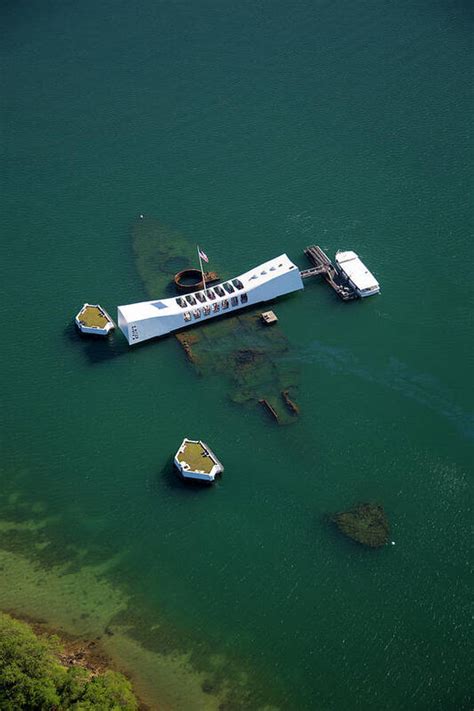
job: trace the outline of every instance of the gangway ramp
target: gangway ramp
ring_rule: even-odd
[[[340,275],[331,261],[319,245],[310,245],[303,251],[313,266],[307,269],[300,271],[301,278],[306,279],[315,276],[324,276],[326,281],[342,300],[347,301],[352,300],[356,298],[356,293],[347,283],[343,281]]]

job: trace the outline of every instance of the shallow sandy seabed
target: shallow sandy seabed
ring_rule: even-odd
[[[269,710],[266,700],[273,690],[254,686],[256,679],[250,678],[238,660],[232,660],[217,650],[207,651],[203,659],[201,645],[197,658],[192,638],[182,638],[179,633],[153,612],[150,619],[144,617],[140,606],[121,585],[114,582],[117,572],[125,564],[123,560],[126,550],[107,557],[103,550],[98,558],[94,547],[79,547],[66,534],[69,523],[62,514],[50,515],[47,503],[21,492],[27,490],[30,470],[19,467],[12,471],[0,470],[3,481],[3,493],[0,497],[0,609],[65,635],[97,643],[97,652],[106,654],[114,665],[132,680],[137,697],[150,709],[213,711],[217,709],[235,710],[248,708]]]
[[[213,710],[218,708],[223,698],[202,691],[202,686],[205,676],[192,669],[185,655],[162,655],[143,649],[139,643],[127,636],[126,631],[114,626],[114,636],[103,634],[110,620],[118,613],[127,608],[127,599],[101,576],[114,561],[101,566],[81,568],[79,572],[65,573],[66,566],[59,566],[46,570],[22,556],[0,549],[1,584],[0,589],[0,609],[43,622],[61,632],[95,640],[100,637],[100,645],[121,671],[129,675],[140,698],[152,709],[194,709]],[[18,525],[2,522],[1,529]]]

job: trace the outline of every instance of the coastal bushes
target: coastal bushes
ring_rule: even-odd
[[[62,651],[62,645],[56,636],[38,637],[28,624],[16,620],[0,612],[0,708],[4,711],[35,710],[70,709],[77,711],[136,711],[138,704],[133,694],[130,683],[122,674],[110,670],[94,675],[88,669],[78,666],[67,667],[60,663],[59,656]]]

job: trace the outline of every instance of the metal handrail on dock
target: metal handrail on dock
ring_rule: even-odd
[[[304,279],[316,276],[323,275],[328,284],[330,285],[342,300],[346,301],[355,299],[357,295],[352,287],[346,282],[342,278],[329,258],[319,246],[315,245],[310,245],[303,251],[313,266],[307,269],[300,271],[301,278]]]
[[[300,275],[302,279],[308,278],[314,276],[318,276],[326,272],[328,270],[324,267],[311,267],[300,271]]]

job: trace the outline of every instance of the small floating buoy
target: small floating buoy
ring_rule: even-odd
[[[145,215],[141,214],[139,215],[140,219],[143,219],[145,217],[143,216]]]
[[[395,545],[395,541],[391,541],[391,544],[392,546]]]

